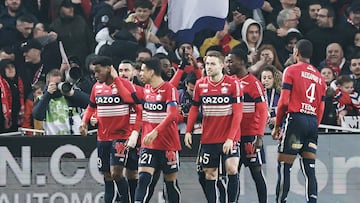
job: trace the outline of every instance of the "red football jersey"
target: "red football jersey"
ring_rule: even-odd
[[[131,130],[133,130],[134,126],[136,122],[136,114],[134,106],[132,106],[134,105],[130,106],[130,119],[129,121]],[[144,88],[140,86],[133,84],[134,87],[136,91],[137,96],[138,95],[140,95],[139,97],[143,97],[141,96],[142,93]]]
[[[159,131],[158,135],[154,141],[149,145],[143,145],[143,138],[160,124],[167,116],[167,108],[171,106],[177,106],[178,100],[178,93],[176,88],[168,82],[164,82],[160,87],[153,89],[150,85],[146,85],[144,89],[143,106],[143,118],[142,147],[159,150],[163,150],[176,151],[181,150],[180,137],[178,132],[177,121],[172,121],[170,125],[166,127],[163,131]]]
[[[102,83],[97,82],[93,87],[90,97],[90,106],[96,108],[96,111],[98,123],[98,132],[97,139],[100,141],[110,141],[116,139],[126,139],[130,136],[131,131],[129,123],[130,114],[129,109],[129,104],[125,103],[118,93],[118,90],[116,86],[115,82],[109,85]],[[121,79],[124,86],[131,92],[135,91],[131,83],[127,80]]]
[[[200,140],[202,144],[207,144],[224,143],[228,137],[230,130],[233,116],[232,105],[234,103],[241,103],[241,95],[242,95],[239,82],[229,76],[225,75],[222,80],[216,83],[210,81],[209,77],[202,78],[197,81],[194,90],[194,96],[193,100],[195,105],[202,105],[202,110],[203,116],[202,125],[203,129],[202,131],[201,140]],[[234,141],[240,141],[240,122],[239,124],[239,129],[237,129]]]
[[[261,120],[268,118],[261,118],[262,112],[259,112],[259,109],[256,109],[256,103],[265,102],[264,90],[263,86],[259,80],[252,74],[249,74],[242,78],[237,78],[235,75],[235,78],[239,80],[244,96],[243,107],[243,117],[241,123],[241,136],[259,135],[258,131],[264,131],[266,123]]]
[[[285,69],[283,76],[283,89],[287,89],[291,91],[290,99],[286,113],[293,112],[298,112],[317,116],[316,111],[319,107],[325,96],[326,86],[325,80],[317,69],[313,65],[306,63],[303,62],[292,65]]]

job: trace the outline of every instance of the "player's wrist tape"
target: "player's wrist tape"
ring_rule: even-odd
[[[134,130],[133,132],[132,130],[132,132],[128,140],[127,146],[128,145],[130,147],[134,148],[136,145],[138,138],[139,134],[138,132]]]

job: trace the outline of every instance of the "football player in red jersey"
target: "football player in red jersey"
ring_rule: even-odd
[[[262,139],[265,129],[268,116],[267,106],[266,104],[263,87],[260,81],[253,75],[249,73],[246,66],[248,58],[246,52],[236,48],[231,50],[227,57],[229,66],[229,71],[239,82],[242,88],[244,96],[243,109],[243,118],[241,123],[240,158],[239,171],[242,164],[249,168],[253,179],[256,185],[258,196],[259,203],[267,203],[267,190],[265,177],[262,170],[262,166],[265,162],[265,154]]]
[[[318,126],[323,116],[326,84],[324,79],[319,72],[316,67],[310,64],[310,59],[313,52],[313,47],[310,41],[304,39],[298,41],[294,48],[293,55],[297,63],[286,68],[283,75],[283,83],[277,110],[276,123],[272,133],[273,139],[280,140],[278,147],[278,178],[276,190],[276,202],[283,203],[287,202],[287,197],[290,187],[290,173],[292,165],[297,155],[300,154],[300,163],[302,171],[306,180],[305,186],[306,202],[313,203],[317,202],[317,183],[315,173],[315,164],[317,147],[318,133]],[[279,128],[282,123],[282,129]]]
[[[143,203],[149,200],[149,187],[151,183],[153,174],[157,168],[163,171],[166,189],[166,200],[171,203],[177,203],[181,202],[181,196],[179,187],[177,181],[177,174],[179,167],[179,160],[178,151],[181,150],[180,137],[178,133],[177,123],[178,109],[178,96],[177,89],[170,83],[164,81],[161,77],[161,67],[159,59],[154,58],[144,61],[141,67],[140,78],[146,83],[142,97],[137,94],[138,99],[142,101],[143,105],[143,132],[139,164],[139,179],[135,194],[135,203]]]
[[[137,162],[136,149],[127,150],[126,143],[131,134],[135,134],[139,132],[140,128],[140,124],[135,124],[136,128],[130,129],[129,122],[130,117],[129,104],[134,101],[130,93],[134,92],[134,88],[130,82],[119,77],[112,64],[111,58],[100,56],[92,63],[95,65],[95,77],[97,81],[93,86],[90,98],[90,103],[87,108],[80,127],[81,134],[85,135],[87,130],[89,119],[95,114],[98,121],[98,141],[97,145],[98,151],[98,168],[104,174],[105,188],[104,201],[109,203],[116,199],[125,202],[129,202],[128,188],[128,184],[123,175],[123,171],[124,167],[136,168]],[[141,107],[135,105],[135,110],[141,119]],[[119,196],[114,191],[114,181],[115,181]]]
[[[188,120],[184,142],[187,147],[191,148],[192,141],[192,137],[191,133],[195,122],[199,112],[200,105],[203,111],[203,132],[200,141],[201,145],[200,152],[201,165],[205,173],[205,195],[209,203],[213,203],[217,202],[216,182],[218,178],[218,174],[220,159],[225,165],[226,173],[229,180],[227,190],[228,198],[228,202],[235,202],[237,196],[239,181],[238,171],[239,155],[239,148],[237,144],[240,139],[240,124],[242,116],[241,90],[238,82],[229,76],[222,73],[224,66],[224,58],[221,53],[211,52],[205,58],[205,68],[208,76],[200,79],[195,84],[193,103],[188,116]]]

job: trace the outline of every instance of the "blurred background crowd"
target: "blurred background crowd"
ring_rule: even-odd
[[[163,80],[170,81],[180,66],[184,70],[178,87],[180,98],[179,105],[180,123],[185,123],[196,80],[206,75],[202,59],[208,51],[219,51],[225,55],[234,47],[240,48],[248,53],[248,71],[258,77],[262,82],[266,91],[269,114],[268,123],[270,127],[274,124],[277,103],[281,88],[282,73],[288,65],[293,64],[292,51],[297,41],[304,38],[310,40],[314,46],[314,54],[310,62],[316,66],[324,77],[328,86],[325,113],[322,123],[330,125],[341,125],[342,117],[347,115],[356,116],[360,114],[360,0],[267,0],[263,1],[229,0],[226,21],[222,30],[206,29],[196,32],[192,40],[179,39],[168,25],[170,11],[167,0],[1,0],[0,5],[0,88],[1,94],[0,133],[16,132],[19,127],[44,130],[49,134],[77,134],[77,126],[81,119],[81,113],[87,104],[92,85],[96,82],[92,63],[98,55],[111,57],[115,68],[119,71],[119,75],[138,85],[143,85],[138,75],[142,61],[153,56],[159,57],[162,67]],[[190,9],[188,14],[203,9],[199,7]],[[224,72],[229,71],[226,62]],[[54,125],[58,121],[65,126]],[[36,99],[42,98],[41,103]]]

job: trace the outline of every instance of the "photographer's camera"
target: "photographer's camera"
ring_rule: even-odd
[[[67,94],[72,90],[72,86],[73,86],[71,83],[67,82],[61,82],[57,84],[58,89],[62,92],[62,93]]]

